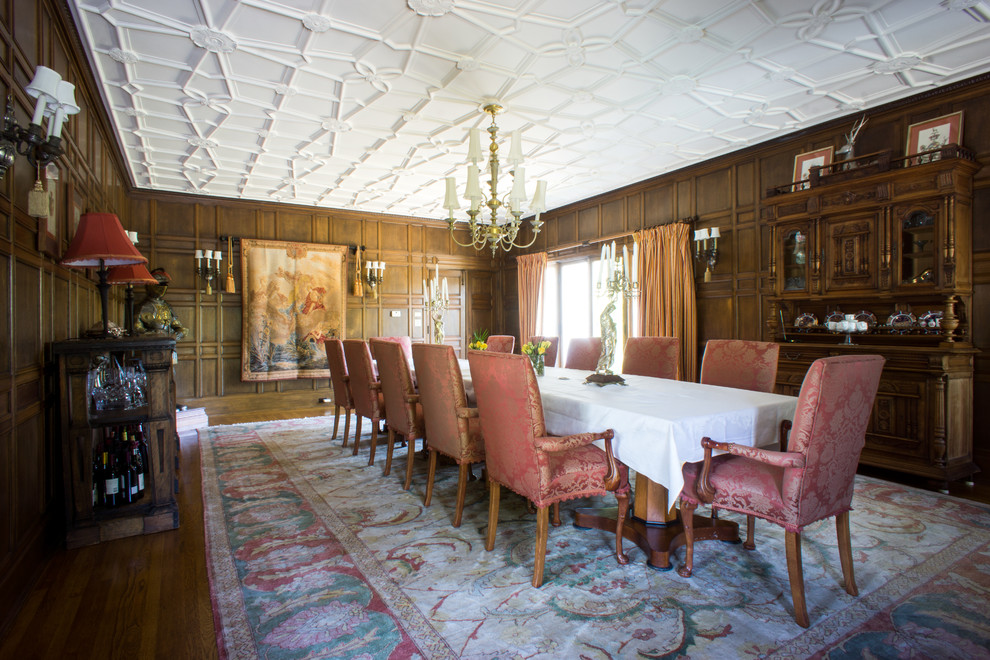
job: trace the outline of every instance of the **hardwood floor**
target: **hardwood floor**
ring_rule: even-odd
[[[210,659],[218,657],[206,567],[198,436],[194,432],[182,434],[180,458],[179,529],[151,535],[127,538],[72,550],[61,550],[51,559],[0,645],[0,658],[70,658],[89,659],[128,658]],[[328,415],[328,427],[332,422],[332,406],[310,404],[311,396],[276,411],[213,410],[209,421],[213,425],[281,418]],[[990,504],[990,475],[983,473],[971,487],[959,482],[950,485],[951,494]],[[932,486],[900,475],[870,473],[878,477],[905,482],[918,487]]]

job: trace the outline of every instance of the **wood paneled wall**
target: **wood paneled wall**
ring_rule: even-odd
[[[795,155],[831,145],[837,149],[844,143],[843,136],[862,112],[849,117],[667,174],[549,212],[544,218],[547,223],[530,251],[549,250],[556,259],[598,253],[601,244],[582,245],[586,241],[616,237],[620,243],[635,230],[697,216],[696,227],[720,227],[719,262],[710,282],[703,282],[703,268],[696,263],[699,357],[708,338],[767,339],[765,301],[770,250],[768,229],[760,223],[760,205],[766,189],[791,182]],[[891,148],[896,156],[903,153],[909,124],[961,110],[964,114],[963,145],[974,151],[984,167],[976,174],[974,200],[974,302],[969,318],[973,340],[981,352],[976,359],[974,421],[974,453],[984,471],[990,468],[990,398],[990,205],[990,127],[981,119],[990,113],[990,74],[865,112],[869,118],[856,143],[857,154],[868,154]],[[517,296],[510,291],[515,281],[513,259],[498,273],[505,287],[503,316],[517,319]]]

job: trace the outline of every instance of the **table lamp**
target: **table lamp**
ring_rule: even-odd
[[[158,284],[158,280],[149,272],[145,264],[139,263],[135,264],[114,266],[109,269],[107,281],[110,285],[126,284],[125,297],[125,328],[128,335],[134,335],[134,303],[133,284]]]
[[[97,286],[100,294],[103,324],[103,337],[109,336],[108,301],[109,290],[108,273],[110,266],[147,263],[147,259],[134,247],[116,215],[111,213],[86,213],[81,216],[76,232],[59,265],[77,268],[96,267],[99,278]]]

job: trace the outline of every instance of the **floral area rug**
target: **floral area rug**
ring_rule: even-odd
[[[630,565],[616,565],[611,534],[570,526],[570,510],[590,501],[562,505],[563,526],[550,529],[544,586],[531,587],[536,520],[519,497],[504,491],[495,549],[486,553],[487,491],[482,480],[470,481],[462,527],[452,528],[457,467],[439,467],[432,506],[424,509],[426,461],[417,457],[412,490],[401,490],[406,450],[397,448],[392,476],[382,477],[382,462],[367,466],[367,441],[356,458],[330,438],[327,417],[200,429],[208,560],[219,648],[229,658],[758,658],[990,658],[990,507],[858,476],[851,523],[858,598],[844,592],[832,520],[809,527],[803,535],[804,572],[811,627],[803,630],[793,620],[782,529],[758,520],[755,552],[745,551],[740,544],[698,543],[692,579],[650,569],[638,548],[626,541]]]

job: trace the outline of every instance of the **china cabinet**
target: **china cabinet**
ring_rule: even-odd
[[[781,346],[777,391],[796,394],[811,362],[820,357],[858,352],[879,353],[887,358],[861,463],[919,475],[941,482],[969,477],[978,470],[972,459],[972,426],[974,350],[969,323],[973,297],[972,270],[972,176],[980,168],[972,153],[954,144],[930,153],[897,159],[887,152],[813,169],[811,179],[768,190],[760,212],[770,234],[767,322],[769,333]]]
[[[138,337],[67,340],[50,344],[50,356],[54,363],[56,383],[53,389],[59,401],[59,427],[64,496],[66,543],[70,548],[128,536],[157,532],[178,527],[176,465],[178,454],[171,362],[176,339],[160,335],[143,335]],[[141,372],[140,388],[131,388],[133,376],[115,379],[112,387],[102,388],[97,382],[108,365],[132,364]],[[106,465],[106,454],[121,456],[117,474],[121,474],[119,493],[116,482],[109,488],[110,466]],[[124,429],[131,433],[125,447],[122,442]],[[134,497],[126,496],[129,486],[133,488]],[[133,482],[125,482],[124,476],[133,476]],[[114,394],[104,398],[103,389]]]

